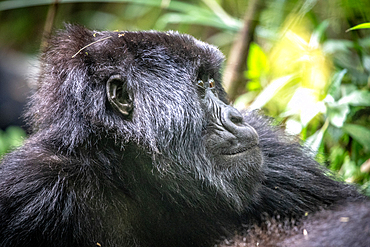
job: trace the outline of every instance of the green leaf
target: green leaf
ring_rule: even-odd
[[[305,142],[305,146],[309,147],[316,155],[318,151],[320,146],[323,139],[323,136],[326,130],[329,125],[329,123],[327,120],[320,130],[316,131],[314,134],[307,138]]]
[[[256,91],[250,91],[238,97],[233,104],[234,107],[239,110],[245,109],[249,104],[249,103],[253,101],[253,100],[256,96],[259,93]]]
[[[366,29],[370,28],[370,22],[366,22],[368,23],[363,23],[355,26],[346,30],[346,32],[354,30],[362,29]]]
[[[347,156],[344,158],[344,162],[341,168],[340,172],[347,183],[348,182],[354,182],[355,178],[360,174],[360,172],[359,168],[353,160],[351,160],[349,156]]]
[[[337,102],[327,102],[327,115],[329,119],[330,123],[339,128],[342,127],[346,119],[347,115],[350,111],[348,104],[340,104]]]
[[[309,44],[310,44],[310,47],[313,47],[318,48],[320,44],[320,41],[325,32],[329,25],[329,21],[328,20],[324,20],[322,23],[321,22],[317,28],[316,28],[311,36]]]
[[[20,146],[23,142],[25,136],[26,136],[25,132],[22,128],[15,126],[9,126],[6,130],[6,134],[8,135],[9,145],[11,147],[15,147]]]
[[[9,126],[6,130],[5,132],[0,130],[0,156],[7,152],[11,149],[21,145],[23,142],[24,138],[26,135],[25,131],[22,128],[14,126]]]
[[[354,46],[354,42],[349,40],[333,39],[329,39],[323,43],[322,48],[325,54],[336,54],[339,52],[344,54],[348,54],[352,51],[349,50],[352,49]]]
[[[304,128],[318,113],[326,111],[326,107],[323,101],[318,101],[314,90],[307,88],[301,87],[296,89],[287,106],[284,113],[281,114],[282,117],[289,115],[294,115],[299,114],[300,118],[300,122]]]
[[[368,91],[357,90],[350,93],[350,94],[343,97],[337,102],[340,104],[348,104],[354,106],[370,106],[370,92]]]
[[[242,26],[242,22],[239,20],[231,17],[227,15],[228,18],[222,18],[207,7],[200,7],[196,5],[184,2],[172,0],[167,4],[164,5],[162,0],[64,0],[58,2],[58,4],[73,3],[92,3],[96,2],[117,3],[130,3],[141,4],[154,7],[163,8],[173,11],[184,13],[186,13],[187,17],[180,15],[163,15],[164,20],[159,20],[158,28],[162,27],[164,23],[177,23],[181,22],[186,23],[206,25],[212,26],[217,28],[221,28],[234,31],[238,31]],[[0,11],[34,6],[47,5],[53,4],[56,0],[9,0],[0,2]],[[170,19],[174,16],[174,20]],[[193,20],[189,18],[193,16]]]
[[[293,76],[294,75],[289,75],[287,76],[281,77],[272,81],[256,98],[252,104],[250,105],[250,109],[257,109],[261,108],[274,97],[274,95],[288,83],[292,80]]]
[[[343,130],[346,132],[353,138],[362,145],[368,150],[370,150],[370,129],[360,125],[352,124],[346,124],[343,126]]]
[[[338,100],[340,96],[340,87],[342,80],[344,76],[347,73],[347,69],[344,69],[339,72],[335,73],[332,78],[332,81],[330,87],[328,91],[328,95],[329,94],[336,100]]]
[[[268,60],[266,55],[263,51],[260,46],[259,46],[255,43],[251,43],[249,50],[248,59],[247,63],[248,67],[246,74],[247,79],[259,79],[261,75],[267,73],[268,69]]]
[[[247,91],[256,91],[260,89],[261,87],[261,85],[259,81],[257,80],[251,80],[253,81],[249,81],[247,84]]]
[[[187,13],[183,14],[184,13],[176,13],[170,12],[172,13],[163,14],[157,21],[154,28],[157,30],[164,30],[167,24],[176,24],[180,23],[187,24],[196,24],[200,25],[211,26],[224,29],[228,29],[228,27],[221,21],[215,16],[209,15],[199,14],[198,12],[191,15]]]
[[[13,9],[29,7],[33,6],[48,5],[52,4],[56,1],[54,0],[7,0],[9,1],[4,1],[0,2],[0,11],[8,10]],[[161,6],[161,0],[65,0],[57,2],[60,4],[67,3],[81,3],[88,2],[86,3],[100,2],[115,3],[130,2],[134,3],[150,5],[155,6]]]
[[[296,120],[292,118],[290,118],[286,120],[285,125],[285,129],[288,134],[292,135],[296,135],[300,134],[302,130],[302,126],[301,122]]]
[[[344,162],[345,157],[348,156],[348,152],[342,147],[338,144],[335,146],[334,146],[331,148],[329,153],[330,167],[331,170],[337,171],[340,169]]]

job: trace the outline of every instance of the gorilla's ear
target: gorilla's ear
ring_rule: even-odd
[[[128,92],[127,91],[126,84],[125,82],[120,75],[112,75],[107,81],[106,86],[107,96],[109,101],[113,107],[124,115],[129,116],[133,108],[133,103],[131,98]]]

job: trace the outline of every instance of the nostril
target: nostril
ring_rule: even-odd
[[[243,118],[241,116],[237,116],[233,115],[229,117],[229,118],[231,122],[237,125],[242,123],[243,122]]]
[[[243,118],[240,112],[234,108],[230,107],[228,110],[227,118],[234,124],[238,125],[243,123]]]

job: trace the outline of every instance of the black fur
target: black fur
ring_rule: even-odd
[[[294,219],[302,225],[310,221],[304,216],[324,209],[328,210],[345,202],[349,205],[364,205],[365,198],[353,187],[338,181],[314,161],[310,153],[299,145],[298,141],[286,136],[280,128],[272,126],[269,120],[255,112],[245,112],[242,118],[227,103],[226,95],[221,86],[220,68],[224,58],[216,48],[187,36],[172,32],[94,32],[78,26],[67,25],[65,30],[60,32],[52,39],[49,49],[43,54],[39,88],[31,100],[27,116],[33,132],[23,146],[3,158],[0,173],[0,246],[213,246],[216,240],[233,232],[243,224],[251,236],[253,225],[261,225],[266,217],[276,217],[281,221]],[[133,109],[126,115],[119,112],[107,99],[106,83],[112,75],[119,75],[124,83],[128,99],[132,99]],[[220,126],[224,125],[223,111],[241,132],[235,133],[226,127],[220,130]],[[216,84],[214,88],[200,89],[196,82],[213,78]],[[362,240],[363,246],[370,245],[369,232],[361,236],[348,236]],[[243,155],[223,152],[240,151],[239,144],[244,147]],[[240,142],[229,144],[230,136]],[[256,141],[259,145],[248,147],[248,143]]]

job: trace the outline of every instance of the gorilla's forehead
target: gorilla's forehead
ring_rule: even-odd
[[[184,64],[191,61],[191,62],[200,64],[205,63],[212,67],[218,67],[222,64],[224,57],[222,53],[215,47],[196,39],[191,36],[172,31],[164,32],[153,31],[133,32],[123,31],[125,32],[99,32],[93,33],[95,43],[107,38],[107,45],[101,50],[102,46],[96,47],[100,52],[105,54],[105,58],[112,60],[126,58],[130,57],[137,60],[143,59],[147,62],[158,60],[162,61],[170,58],[172,62]]]

